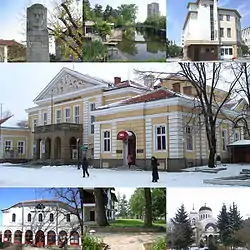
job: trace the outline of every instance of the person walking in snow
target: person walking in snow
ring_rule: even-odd
[[[87,173],[88,178],[89,176],[88,168],[89,164],[86,158],[87,157],[84,157],[82,163],[83,177],[84,178]]]
[[[127,159],[129,168],[130,170],[132,163],[133,165],[133,159],[131,154],[128,154]]]
[[[158,182],[159,178],[158,168],[159,164],[157,158],[153,156],[151,159],[152,175],[152,182]]]

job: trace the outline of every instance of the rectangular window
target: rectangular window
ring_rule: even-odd
[[[226,135],[227,131],[226,130],[222,130],[222,150],[225,151],[226,151],[227,137],[226,139],[227,136]]]
[[[219,16],[219,20],[222,21],[223,21],[223,15],[221,13]]]
[[[5,143],[5,151],[11,150],[12,148],[12,141],[8,140],[6,140]]]
[[[230,38],[231,38],[231,28],[227,28],[227,37]]]
[[[47,112],[43,113],[43,121],[44,125],[47,125],[47,113],[45,113]]]
[[[91,103],[90,106],[90,111],[94,111],[95,109],[95,103]]]
[[[220,37],[224,37],[224,28],[220,28]]]
[[[68,123],[70,122],[70,108],[66,108],[65,111],[65,122]]]
[[[155,127],[156,141],[156,151],[161,151],[166,150],[166,127],[164,126],[157,126]]]
[[[80,108],[81,107],[78,106],[74,107],[74,123],[75,123],[79,124],[80,122]]]
[[[111,132],[109,131],[104,131],[103,134],[103,151],[106,152],[110,152],[111,150]]]
[[[66,217],[66,221],[69,222],[71,221],[70,218],[71,220],[70,216],[71,218],[70,214],[67,214]]]
[[[230,21],[230,15],[226,15],[226,21]]]
[[[237,132],[235,132],[234,137],[234,141],[238,141],[240,137],[239,138],[239,133]]]
[[[24,142],[23,141],[19,141],[18,144],[18,154],[24,154],[25,152],[24,146]]]
[[[93,116],[91,116],[91,134],[94,134],[94,127],[95,117]]]
[[[56,124],[62,123],[61,122],[62,113],[61,110],[56,110]]]
[[[34,130],[37,125],[37,119],[34,119],[33,122],[33,128]]]
[[[191,127],[189,126],[187,126],[186,129],[186,149],[192,151],[194,147],[193,146],[193,132]]]

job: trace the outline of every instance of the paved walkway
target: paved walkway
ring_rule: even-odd
[[[104,242],[110,246],[110,250],[142,250],[142,244],[145,243],[152,242],[156,239],[160,237],[165,237],[165,233],[136,233],[138,234],[133,233],[129,234],[129,233],[124,234],[116,233],[118,234],[111,233],[113,234],[103,233],[96,233],[95,236],[102,239]]]

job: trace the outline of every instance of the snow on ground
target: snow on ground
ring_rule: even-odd
[[[75,166],[46,166],[38,168],[26,167],[22,167],[22,165],[0,164],[0,186],[5,187],[80,187],[78,186],[87,187],[135,187],[196,187],[209,186],[215,187],[215,185],[209,184],[204,184],[202,180],[224,177],[235,176],[239,175],[242,169],[250,169],[250,164],[241,165],[239,164],[227,164],[227,169],[216,173],[190,172],[180,172],[176,173],[170,172],[159,172],[160,178],[159,183],[151,183],[151,171],[135,171],[123,170],[101,169],[89,169],[90,174],[90,178],[82,178],[82,171],[77,169]],[[204,166],[199,169],[208,169]],[[217,187],[222,186],[216,185]]]

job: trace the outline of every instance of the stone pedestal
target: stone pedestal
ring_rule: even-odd
[[[35,4],[28,8],[27,9],[27,62],[48,62],[50,61],[49,52],[49,36],[47,26],[47,10],[43,5],[39,4]]]

